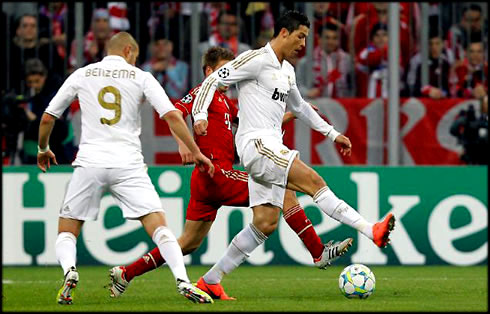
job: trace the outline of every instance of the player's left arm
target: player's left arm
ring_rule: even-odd
[[[295,83],[295,81],[291,87],[288,99],[288,104],[294,115],[306,123],[312,128],[328,137],[333,141],[341,146],[340,152],[344,155],[351,156],[351,149],[352,145],[349,138],[341,134],[331,125],[321,118],[319,114],[312,108],[312,106],[303,99]]]
[[[292,120],[296,119],[297,117],[291,111],[287,111],[284,116],[283,119],[282,123],[283,125],[287,123]],[[310,103],[309,104],[314,110],[318,112],[319,108],[314,105]]]
[[[261,50],[250,50],[243,53],[233,60],[225,64],[206,78],[203,82],[195,98],[193,105],[192,113],[194,120],[194,130],[197,135],[207,135],[207,112],[216,90],[220,86],[228,86],[243,80],[246,80],[255,78],[260,70],[262,59],[260,56]]]

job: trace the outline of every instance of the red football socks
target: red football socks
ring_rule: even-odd
[[[159,247],[155,247],[155,248],[130,265],[126,266],[125,278],[128,282],[136,276],[141,275],[158,267],[165,263],[165,261],[162,257],[158,248]]]
[[[283,214],[284,218],[292,230],[294,230],[303,242],[306,247],[314,259],[319,258],[322,254],[324,249],[324,245],[314,229],[311,222],[307,217],[303,209],[300,204],[296,205]]]

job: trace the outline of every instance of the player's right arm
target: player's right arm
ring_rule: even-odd
[[[261,55],[262,49],[250,50],[243,53],[235,59],[227,63],[207,77],[203,82],[196,96],[192,109],[192,113],[194,120],[194,130],[197,135],[206,135],[207,123],[207,111],[216,90],[219,86],[227,86],[241,81],[255,78],[260,69],[262,61]]]
[[[50,161],[57,165],[55,154],[49,149],[49,139],[55,124],[56,119],[58,119],[68,107],[77,95],[78,91],[78,78],[82,70],[80,69],[73,73],[67,78],[49,104],[42,116],[39,127],[38,149],[37,162],[38,167],[44,172],[50,168]]]
[[[202,154],[189,131],[181,113],[175,107],[171,102],[161,85],[158,82],[150,73],[146,72],[144,74],[143,89],[143,93],[147,100],[155,109],[159,113],[159,117],[167,122],[173,134],[183,142],[189,149],[193,155],[194,161],[201,171],[205,170],[204,165],[209,166],[208,173],[212,178],[214,174],[214,166],[209,159]]]

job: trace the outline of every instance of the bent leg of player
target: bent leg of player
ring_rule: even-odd
[[[136,219],[140,220],[146,231],[152,238],[173,274],[176,281],[178,292],[193,302],[206,303],[212,303],[213,301],[211,297],[191,284],[185,268],[182,252],[177,240],[172,232],[167,226],[165,215],[157,193],[146,171],[145,167],[134,169],[109,169],[113,172],[108,176],[111,178],[110,190],[112,194],[117,201],[123,212],[123,216],[127,219]]]
[[[79,276],[76,266],[76,243],[83,223],[87,220],[96,220],[98,214],[101,196],[105,190],[104,169],[99,169],[80,167],[76,167],[68,185],[60,212],[59,216],[58,235],[55,246],[55,250],[57,259],[63,269],[64,278],[62,286],[57,295],[57,302],[60,304],[72,304],[74,292],[79,280]]]
[[[242,263],[253,251],[257,247],[262,244],[275,229],[278,221],[280,209],[276,206],[266,205],[264,206],[257,206],[253,207],[254,216],[252,222],[248,225],[234,237],[224,254],[212,268],[198,281],[197,286],[216,298],[234,300],[226,295],[220,283],[224,275],[230,273]],[[263,231],[259,230],[260,227]]]
[[[341,255],[346,254],[345,246],[351,247],[352,243],[352,239],[346,239],[345,242],[336,248],[333,247],[333,241],[331,241],[326,245],[324,245],[312,225],[298,201],[295,192],[291,190],[286,190],[284,201],[283,217],[291,229],[296,233],[310,253],[316,266],[321,269],[325,269],[333,260],[329,260],[329,256],[332,256],[331,250],[338,249]]]
[[[73,303],[72,294],[73,296],[73,289],[75,289],[79,280],[79,275],[76,266],[76,243],[83,221],[59,217],[59,233],[55,245],[56,257],[63,270],[64,276],[64,280],[62,285],[57,294],[57,302],[60,304],[64,304],[69,305]]]
[[[115,266],[109,270],[111,282],[109,288],[111,297],[118,297],[124,292],[125,292],[130,282],[135,276],[139,276],[147,272],[155,269],[164,264],[165,260],[161,255],[157,246],[154,249],[144,255],[136,261],[127,266]],[[183,233],[177,240],[184,256],[190,254],[198,248],[209,231],[213,221],[196,221],[186,220]]]
[[[314,202],[317,203],[324,213],[340,222],[348,225],[356,229],[369,238],[379,247],[385,247],[389,242],[389,237],[390,233],[394,228],[395,222],[395,218],[392,213],[388,214],[383,221],[373,224],[365,220],[360,214],[344,201],[338,198],[326,184],[324,180],[312,169],[297,158],[294,161],[288,176],[288,188],[308,194],[313,197]]]

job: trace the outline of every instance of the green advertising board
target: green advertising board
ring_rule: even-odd
[[[307,195],[298,194],[298,198],[324,243],[331,239],[340,240],[346,237],[354,237],[354,244],[347,256],[342,257],[341,263],[351,263],[405,265],[449,264],[454,265],[487,264],[488,206],[487,166],[458,167],[314,167],[334,192],[356,209],[370,222],[378,221],[391,211],[397,218],[396,228],[392,234],[391,246],[382,250],[355,230],[339,223],[324,214]],[[57,265],[54,248],[57,233],[57,218],[66,187],[72,173],[72,167],[54,166],[46,173],[42,173],[35,167],[4,167],[2,178],[2,229],[3,265]],[[98,220],[86,222],[77,243],[78,264],[128,264],[155,246],[138,221],[125,221],[111,195],[107,194],[102,198]],[[150,167],[148,172],[159,194],[171,228],[177,236],[182,233],[189,196],[190,177],[193,167]],[[208,236],[199,249],[185,259],[187,264],[213,264],[219,259],[231,240],[253,218],[250,208],[222,207]],[[254,265],[277,264],[299,264],[312,265],[311,257],[296,235],[281,217],[278,228],[263,245],[256,249],[246,262]]]

